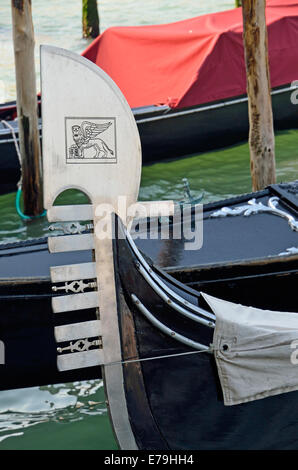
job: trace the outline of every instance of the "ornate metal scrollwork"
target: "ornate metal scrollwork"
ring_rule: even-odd
[[[296,247],[289,247],[291,248],[287,248],[285,252],[282,252],[277,255],[279,256],[284,256],[298,254],[298,248]]]
[[[94,281],[90,282],[85,282],[82,280],[75,280],[77,281],[68,282],[64,282],[66,283],[62,286],[52,286],[52,290],[55,292],[59,290],[64,290],[67,294],[68,292],[79,293],[83,292],[88,288],[96,288],[98,284]]]
[[[65,351],[76,352],[80,352],[87,351],[89,350],[91,346],[100,346],[100,340],[97,339],[90,342],[88,338],[84,338],[86,339],[81,339],[74,342],[70,342],[69,346],[63,347],[64,348],[58,347],[56,352],[61,353]]]
[[[254,214],[267,212],[287,219],[290,226],[293,231],[298,231],[298,221],[291,215],[283,210],[277,208],[279,201],[279,197],[271,197],[268,202],[267,206],[260,202],[256,202],[256,199],[254,198],[248,201],[246,205],[233,208],[228,207],[224,207],[219,210],[212,213],[210,217],[218,217],[235,216],[239,215],[248,216]]]
[[[71,223],[49,225],[48,229],[51,231],[57,231],[55,230],[61,231],[65,234],[80,234],[85,231],[92,230],[94,227],[92,223],[86,224],[83,225],[78,222],[69,222]]]

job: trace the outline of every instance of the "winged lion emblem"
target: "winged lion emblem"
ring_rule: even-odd
[[[80,125],[73,125],[71,129],[72,129],[72,135],[74,144],[70,146],[69,151],[69,158],[85,158],[85,150],[90,148],[94,148],[95,154],[92,158],[98,159],[101,158],[113,158],[114,152],[108,146],[105,141],[98,136],[105,131],[111,126],[112,122],[109,122],[97,124],[92,122],[87,121],[83,121]]]

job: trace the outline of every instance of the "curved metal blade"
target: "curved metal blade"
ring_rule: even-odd
[[[48,209],[53,203],[58,194],[67,189],[75,187],[86,193],[93,204],[103,202],[112,203],[120,195],[127,197],[129,203],[135,202],[138,195],[141,171],[141,147],[137,127],[131,110],[119,89],[106,73],[90,61],[78,55],[65,50],[50,46],[41,46],[41,77],[42,99],[43,140],[44,207]]]
[[[96,277],[100,292],[90,292],[57,297],[53,301],[54,311],[64,311],[99,306],[100,326],[103,349],[79,352],[58,356],[58,366],[63,369],[92,366],[98,364],[116,363],[113,367],[104,367],[103,374],[111,418],[120,447],[126,449],[135,449],[136,445],[129,421],[123,385],[123,376],[121,362],[121,349],[117,313],[117,304],[115,287],[112,242],[111,238],[105,238],[104,228],[100,225],[100,204],[108,204],[112,206],[112,211],[117,212],[119,196],[126,199],[127,207],[136,202],[139,190],[141,171],[141,147],[138,131],[132,112],[121,92],[110,78],[94,64],[83,57],[55,47],[43,46],[41,50],[41,68],[43,135],[44,204],[51,220],[55,222],[55,215],[61,221],[81,220],[82,212],[78,206],[65,206],[57,212],[51,208],[59,194],[69,188],[77,188],[89,196],[93,208],[88,213],[93,220],[94,234],[72,235],[65,237],[53,237],[50,247],[53,251],[61,251],[95,248]],[[87,335],[93,336],[92,323]],[[93,332],[98,335],[98,329]],[[62,350],[70,349],[66,346]]]

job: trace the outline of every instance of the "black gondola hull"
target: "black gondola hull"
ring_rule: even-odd
[[[210,204],[204,205],[204,239],[202,248],[194,251],[184,250],[184,240],[136,239],[137,247],[156,264],[164,269],[170,276],[169,282],[173,285],[173,278],[193,289],[202,290],[224,299],[248,304],[252,301],[260,308],[284,310],[284,298],[292,299],[294,281],[297,269],[295,256],[278,256],[289,247],[297,246],[297,233],[290,228],[286,219],[269,213],[253,214],[247,217],[242,215],[231,217],[215,218],[210,215],[225,206],[233,208],[245,205],[255,196],[256,202],[266,205],[271,197],[279,197],[280,203],[279,207],[297,219],[297,184],[272,186],[264,191]],[[53,294],[50,278],[50,266],[67,265],[92,261],[92,251],[86,251],[50,254],[47,247],[47,239],[0,245],[0,340],[4,341],[6,349],[6,365],[0,365],[0,388],[5,389],[92,378],[99,378],[100,368],[81,369],[72,373],[60,373],[57,369],[57,347],[54,337],[54,326],[79,321],[96,319],[96,311],[89,311],[86,318],[84,310],[79,314],[72,311],[71,316],[52,314],[51,301]]]
[[[139,260],[131,250],[125,240],[118,240],[115,244],[115,266],[118,297],[118,311],[119,327],[122,341],[124,382],[126,387],[126,399],[131,426],[139,449],[203,450],[284,449],[296,449],[298,444],[298,392],[293,392],[231,407],[224,406],[223,399],[213,355],[206,352],[197,352],[165,334],[145,317],[132,299],[132,294],[161,322],[169,326],[171,330],[197,341],[210,345],[213,334],[211,329],[182,317],[172,307],[165,303],[140,273],[138,269]],[[298,258],[291,260],[288,272],[283,274],[276,269],[276,263],[267,268],[267,274],[253,276],[251,271],[249,279],[235,277],[231,282],[223,281],[224,287],[212,282],[204,284],[204,291],[219,296],[224,293],[224,298],[243,303],[249,298],[249,305],[297,312],[297,298],[295,292],[298,276]],[[146,403],[147,413],[140,417],[141,400]],[[132,350],[140,362],[130,363]],[[271,292],[275,290],[279,292],[279,302],[275,303],[276,299]],[[148,435],[141,431],[146,424],[151,431]],[[154,443],[152,436],[153,422],[156,430]],[[204,303],[197,293],[199,305]],[[139,383],[139,388],[131,387],[135,383]],[[161,278],[170,280],[160,272]],[[181,286],[180,295],[185,295]]]

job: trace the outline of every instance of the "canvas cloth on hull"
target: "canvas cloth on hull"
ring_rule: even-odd
[[[298,313],[273,311],[244,306],[219,299],[206,294],[202,294],[216,316],[216,326],[213,339],[214,353],[223,394],[225,405],[235,405],[291,391],[298,390]]]

